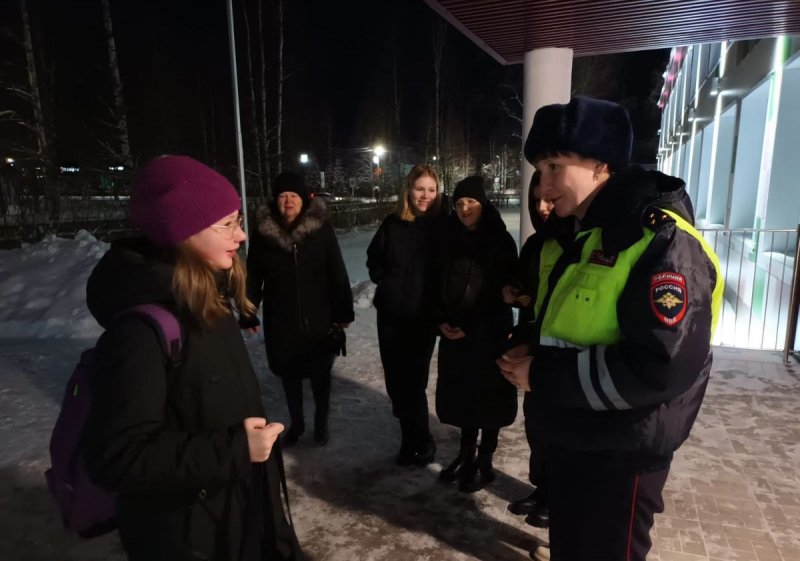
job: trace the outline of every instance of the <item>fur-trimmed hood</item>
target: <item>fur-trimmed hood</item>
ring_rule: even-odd
[[[311,200],[310,204],[302,211],[300,216],[288,228],[283,221],[273,203],[258,208],[256,216],[258,227],[258,231],[266,240],[287,252],[291,252],[294,245],[300,243],[311,234],[319,230],[325,223],[328,217],[327,208],[323,200],[317,197]]]

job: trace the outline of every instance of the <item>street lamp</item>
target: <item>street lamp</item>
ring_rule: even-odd
[[[381,145],[376,145],[373,150],[374,155],[373,158],[373,162],[378,170],[380,169],[380,159],[386,152],[385,148]]]
[[[304,153],[300,154],[299,160],[301,164],[307,164],[309,161],[309,157],[307,153]]]
[[[380,182],[382,177],[382,171],[380,167],[380,159],[386,152],[385,148],[381,145],[376,145],[373,150],[374,155],[373,158],[373,162],[376,166],[376,175],[378,175],[378,182]],[[379,186],[376,184],[374,191],[379,190]],[[377,201],[377,195],[376,198]]]

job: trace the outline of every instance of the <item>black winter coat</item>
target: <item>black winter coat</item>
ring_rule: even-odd
[[[279,454],[273,453],[265,464],[250,464],[246,434],[241,423],[247,416],[265,417],[259,385],[235,318],[231,314],[206,329],[185,311],[179,311],[171,293],[172,264],[145,240],[127,240],[115,243],[93,271],[87,285],[87,305],[98,322],[107,329],[97,344],[97,376],[92,386],[93,406],[85,435],[88,473],[99,485],[118,492],[117,519],[120,536],[130,560],[153,561],[209,559],[239,561],[245,535],[266,534],[265,559],[301,559],[294,532],[284,519],[280,489]],[[170,366],[154,327],[138,316],[114,320],[117,313],[142,303],[160,303],[173,311],[181,322],[184,341],[181,365]],[[244,514],[256,503],[265,509],[259,518]]]
[[[517,390],[502,375],[495,362],[504,349],[507,335],[512,326],[512,311],[502,300],[502,287],[512,282],[517,260],[516,245],[495,208],[487,203],[476,231],[468,232],[453,213],[437,245],[437,268],[438,300],[435,309],[437,325],[446,322],[465,331],[466,337],[451,341],[442,335],[439,345],[439,368],[436,395],[436,411],[441,422],[462,427],[498,428],[512,424],[517,414]]]
[[[445,216],[435,217],[419,217],[412,221],[404,221],[394,213],[385,218],[372,240],[367,251],[367,266],[371,280],[378,285],[373,302],[378,310],[387,314],[408,319],[416,319],[430,316],[434,293],[433,270],[434,244],[438,230]]]
[[[289,227],[285,226],[273,205],[259,208],[257,233],[252,236],[247,261],[248,285],[248,297],[257,306],[263,303],[263,325],[267,356],[271,371],[278,376],[312,376],[329,371],[335,357],[327,342],[327,335],[333,323],[351,323],[354,318],[352,290],[334,230],[327,220],[327,212],[323,201],[317,197]],[[245,327],[259,324],[257,318],[246,318],[240,323]]]

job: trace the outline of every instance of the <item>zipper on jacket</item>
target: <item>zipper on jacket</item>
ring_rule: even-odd
[[[298,251],[296,242],[292,244],[293,250],[293,255],[295,270],[295,283],[297,303],[298,323],[301,330],[308,333],[308,320],[304,316],[302,311],[300,289],[298,280],[299,272]]]

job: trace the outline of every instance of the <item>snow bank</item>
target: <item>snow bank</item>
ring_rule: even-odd
[[[72,239],[57,238],[53,236],[35,244],[25,244],[19,249],[0,251],[0,336],[6,338],[29,337],[58,337],[73,338],[96,337],[102,330],[89,313],[85,304],[85,287],[88,277],[96,263],[108,249],[108,244],[97,240],[89,233],[82,230]]]
[[[99,241],[86,231],[79,231],[73,239],[50,237],[35,244],[25,244],[20,249],[0,251],[0,338],[95,338],[103,331],[87,310],[85,302],[85,285],[91,271],[110,245]],[[358,308],[370,308],[376,286],[367,280],[358,280],[367,276],[364,265],[366,244],[371,235],[357,233],[341,237],[345,250],[345,261],[353,283],[354,303]]]
[[[353,283],[352,289],[353,293],[354,305],[359,308],[365,309],[371,307],[377,285],[368,280],[364,280]]]

